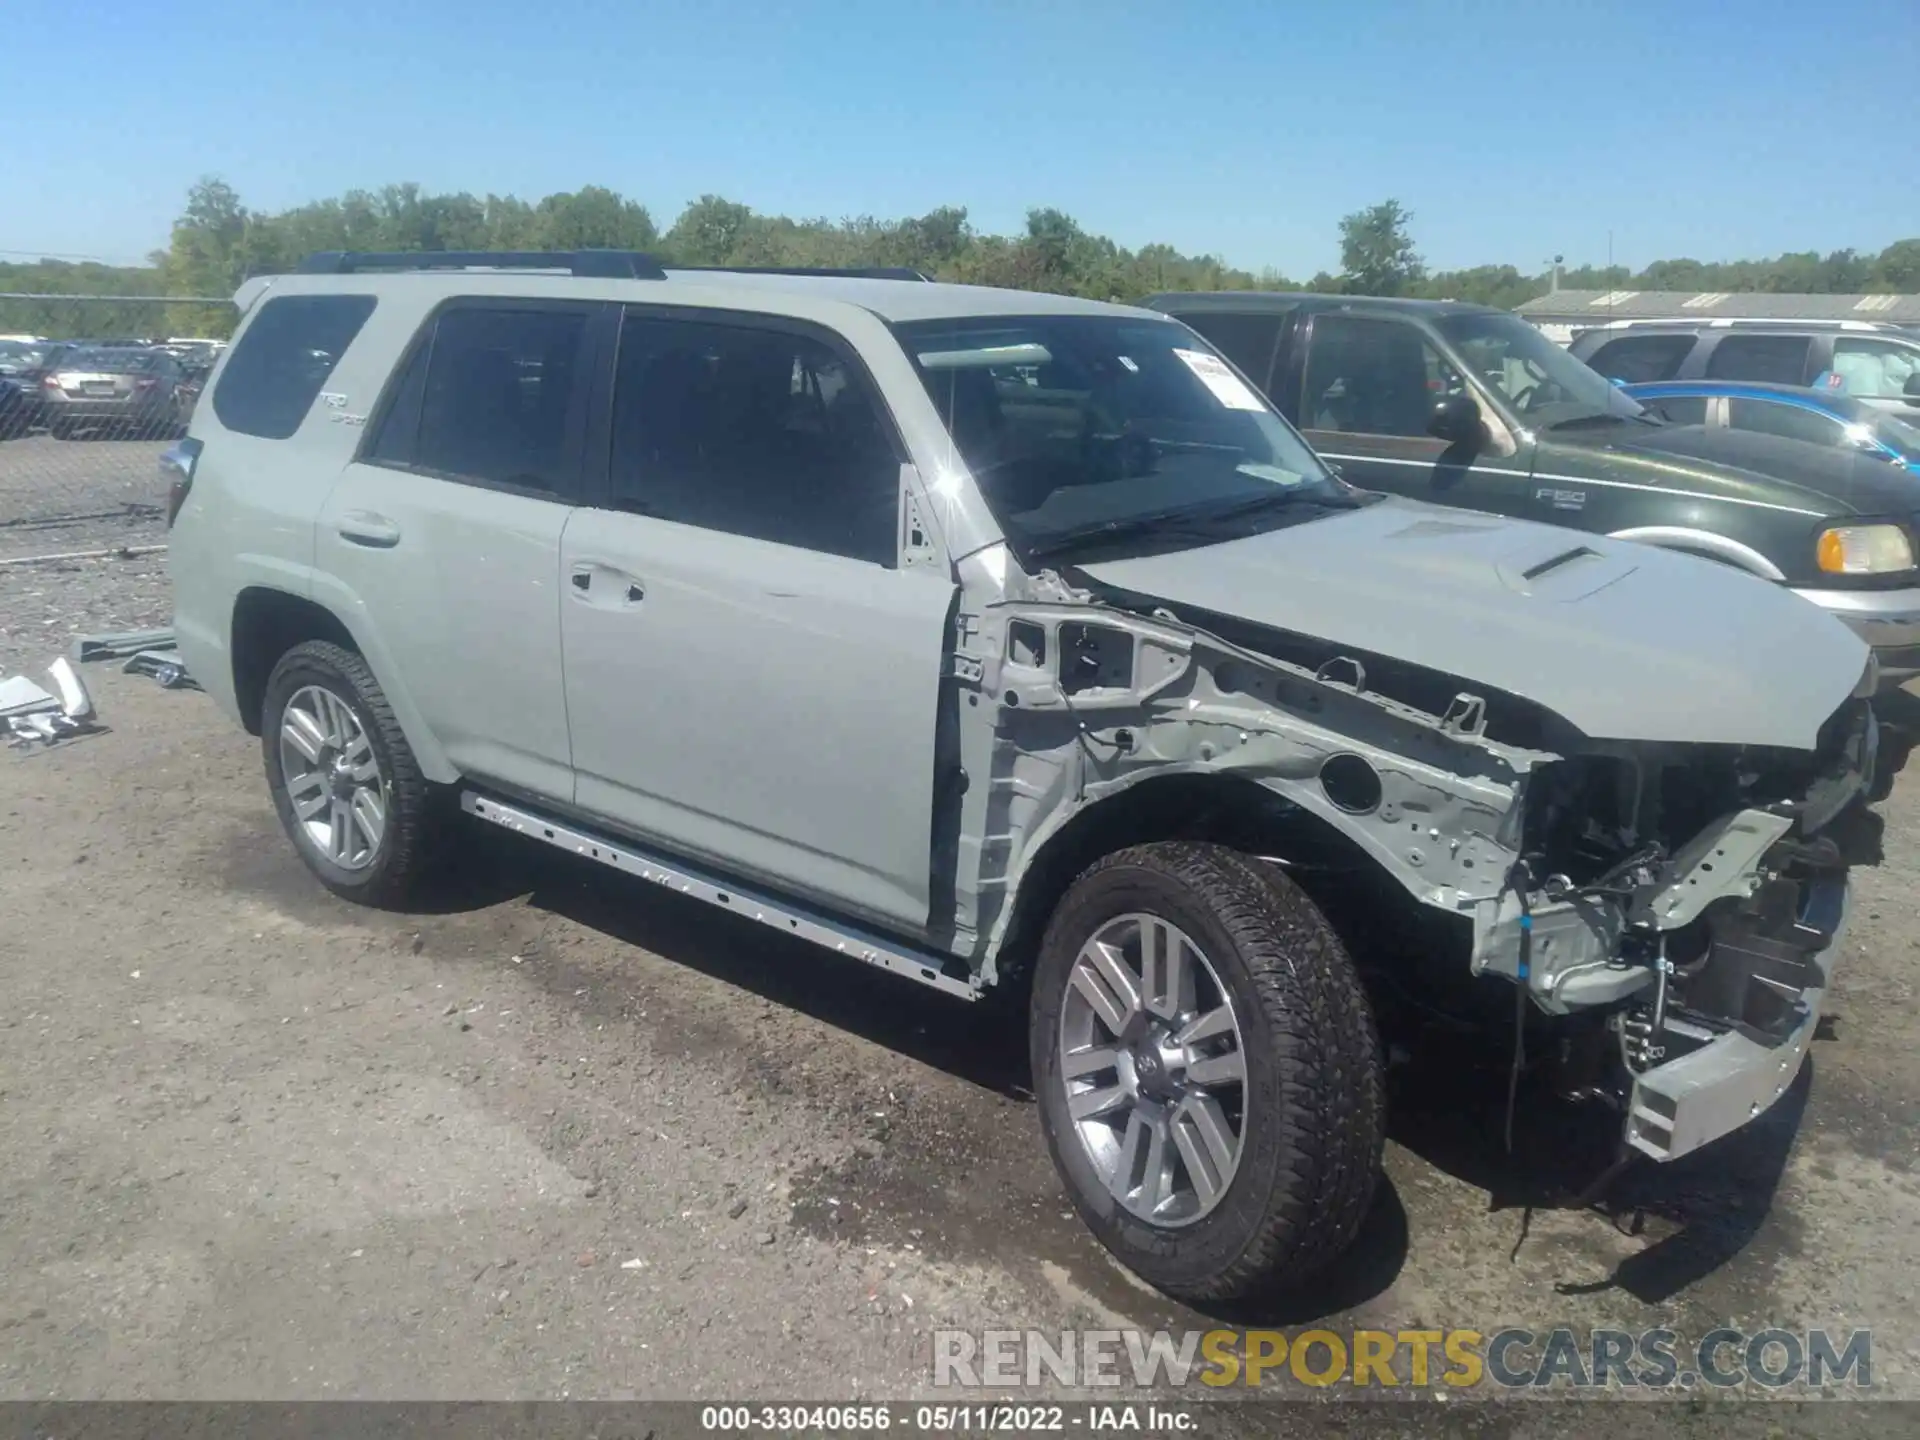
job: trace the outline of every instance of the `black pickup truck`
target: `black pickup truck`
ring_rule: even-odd
[[[1665,423],[1512,313],[1468,304],[1290,293],[1162,293],[1144,303],[1191,326],[1225,354],[1352,484],[1447,505],[1529,518],[1695,553],[1790,587],[1847,622],[1873,647],[1888,685],[1920,675],[1920,475],[1865,452],[1849,453],[1775,437]]]

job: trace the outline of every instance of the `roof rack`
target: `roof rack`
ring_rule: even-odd
[[[511,251],[445,251],[383,252],[321,251],[306,256],[298,266],[299,274],[346,274],[372,270],[417,270],[471,268],[532,269],[565,269],[578,278],[666,279],[666,273],[657,260],[646,253],[605,249],[587,249],[565,252]]]
[[[905,266],[841,267],[784,266],[710,266],[677,264],[670,267],[677,271],[878,279],[932,283],[932,277],[917,269]]]

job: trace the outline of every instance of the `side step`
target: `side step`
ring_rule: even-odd
[[[557,848],[742,915],[766,925],[965,1000],[979,999],[980,990],[973,984],[944,972],[942,959],[820,913],[705,874],[680,861],[669,861],[621,841],[615,841],[472,791],[462,791],[461,808],[469,814]]]

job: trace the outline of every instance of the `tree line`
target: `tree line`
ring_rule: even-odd
[[[1054,208],[1032,209],[1020,234],[995,235],[976,230],[965,207],[947,206],[910,218],[801,219],[765,214],[720,196],[705,195],[687,205],[663,232],[645,205],[598,185],[530,201],[511,196],[429,192],[412,183],[360,190],[273,213],[250,209],[226,182],[210,177],[192,187],[166,247],[141,268],[54,261],[0,265],[0,291],[106,295],[228,295],[248,276],[289,271],[305,254],[321,250],[566,250],[595,247],[649,251],[671,265],[912,266],[940,279],[1125,301],[1163,290],[1255,289],[1328,291],[1460,299],[1510,308],[1549,290],[1550,275],[1501,264],[1435,272],[1424,263],[1411,236],[1413,215],[1394,199],[1364,208],[1340,220],[1341,270],[1297,281],[1271,269],[1255,272],[1156,243],[1129,250]],[[1662,260],[1641,269],[1584,266],[1564,271],[1560,283],[1570,289],[1720,290],[1809,293],[1920,292],[1920,238],[1899,241],[1876,254],[1803,252],[1750,261]],[[0,301],[0,329],[49,334],[145,333],[136,306]],[[217,333],[226,321],[213,307],[171,306],[163,319],[169,333]]]

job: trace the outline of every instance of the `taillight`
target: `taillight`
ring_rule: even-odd
[[[57,376],[53,374],[49,374],[43,378],[42,383],[43,387],[51,389],[61,389]]]
[[[162,475],[168,482],[166,524],[168,529],[172,528],[191,490],[198,459],[202,450],[202,441],[187,436],[170,446],[161,454],[160,465]]]

